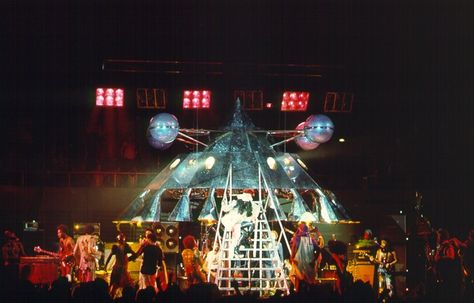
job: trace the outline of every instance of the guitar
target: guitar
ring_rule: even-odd
[[[60,260],[61,267],[64,268],[72,268],[75,264],[75,259],[73,255],[74,254],[71,254],[63,256],[61,254],[49,251],[43,249],[39,246],[35,246],[33,250],[37,253],[45,254],[51,256]]]
[[[385,258],[381,261],[378,260],[367,252],[365,252],[361,254],[364,255],[362,256],[368,257],[371,262],[378,264],[380,268],[387,270],[389,273],[393,268],[394,264],[388,263],[385,260]]]

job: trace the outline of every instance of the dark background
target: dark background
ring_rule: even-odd
[[[164,87],[169,93],[166,111],[176,115],[182,127],[217,128],[225,123],[232,105],[232,91],[239,88],[262,89],[267,100],[275,105],[272,110],[249,113],[258,126],[271,129],[293,129],[310,114],[323,112],[322,102],[326,91],[346,91],[355,93],[353,112],[328,114],[336,124],[334,139],[312,152],[301,152],[292,142],[284,148],[301,154],[309,163],[314,175],[321,175],[321,185],[337,190],[366,191],[366,198],[357,202],[341,201],[348,209],[382,207],[394,199],[371,196],[371,191],[397,191],[404,199],[397,203],[410,210],[415,190],[423,191],[425,208],[434,224],[462,233],[471,225],[473,169],[474,26],[470,1],[352,1],[348,0],[302,1],[47,1],[2,1],[0,22],[2,70],[0,115],[4,138],[1,153],[3,171],[41,172],[58,170],[71,171],[95,170],[98,161],[104,170],[116,170],[119,162],[118,149],[125,137],[132,135],[140,150],[136,169],[143,171],[156,171],[157,162],[164,163],[177,153],[190,150],[178,142],[166,151],[155,151],[146,143],[145,132],[148,120],[158,112],[136,109],[135,87]],[[188,73],[173,76],[150,64],[133,72],[113,71],[103,65],[106,59],[125,59],[188,62]],[[214,91],[211,111],[195,113],[181,110],[181,91],[189,87],[206,87]],[[306,113],[281,113],[277,107],[281,92],[286,89],[300,89],[312,92],[309,108]],[[94,103],[95,88],[104,85],[125,87],[125,109],[96,109]],[[200,62],[219,62],[221,74],[212,76],[199,67]],[[261,70],[276,65],[274,76],[265,75]],[[313,77],[306,72],[308,65],[322,77]],[[95,146],[94,136],[101,136],[101,143]],[[346,138],[345,144],[337,143],[340,137]],[[2,211],[9,213],[6,200]],[[109,146],[105,154],[96,151]]]

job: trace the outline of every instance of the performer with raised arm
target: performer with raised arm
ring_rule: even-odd
[[[95,280],[95,273],[97,266],[97,259],[100,258],[101,254],[97,247],[98,237],[93,234],[95,228],[91,225],[87,225],[85,228],[85,234],[78,237],[76,244],[74,248],[74,254],[76,261],[78,265],[78,280],[81,282],[89,282]]]
[[[260,211],[258,204],[253,203],[252,195],[248,193],[244,193],[237,195],[237,200],[233,200],[224,205],[223,206],[223,210],[222,223],[225,228],[232,231],[232,243],[234,255],[240,256],[241,252],[241,247],[249,247],[250,236],[254,229],[255,224],[254,223],[257,218]]]
[[[113,266],[112,271],[110,278],[110,284],[109,293],[113,299],[118,288],[123,288],[127,286],[132,286],[133,282],[128,271],[128,266],[129,254],[133,256],[135,254],[131,248],[126,242],[125,234],[119,233],[116,238],[117,238],[117,243],[112,246],[111,252],[108,257],[105,263],[105,267],[107,270],[107,266],[110,261],[112,256],[115,255],[115,262]]]
[[[142,241],[138,251],[130,260],[134,260],[138,257],[143,254],[143,260],[139,276],[139,289],[144,289],[150,286],[154,288],[156,292],[162,289],[162,281],[157,282],[157,273],[159,269],[163,262],[163,252],[161,248],[157,243],[157,237],[153,230],[148,228],[145,232],[145,237]]]

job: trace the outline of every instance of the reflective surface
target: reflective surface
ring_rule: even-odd
[[[331,119],[324,115],[312,115],[306,120],[306,124],[304,130],[306,138],[313,142],[320,143],[324,143],[330,140],[334,132],[334,125]]]
[[[300,164],[302,159],[296,154],[277,152],[273,149],[264,132],[254,132],[255,127],[248,117],[240,108],[238,103],[232,120],[225,128],[226,132],[217,137],[204,151],[190,153],[186,155],[179,155],[175,158],[147,185],[145,189],[129,206],[118,220],[128,220],[140,216],[143,220],[158,221],[161,215],[160,198],[164,191],[171,191],[177,202],[168,218],[162,218],[171,221],[189,221],[193,219],[190,207],[198,202],[194,201],[190,191],[201,189],[205,193],[209,191],[209,195],[199,211],[198,219],[217,217],[220,201],[215,202],[214,189],[225,189],[230,166],[232,168],[232,188],[238,190],[250,189],[259,190],[259,166],[263,177],[268,186],[268,192],[264,189],[263,198],[269,200],[270,206],[267,210],[267,216],[270,221],[276,220],[278,216],[282,220],[292,220],[297,221],[304,213],[311,212],[316,218],[318,222],[334,222],[348,218],[344,208],[334,199],[327,197],[323,190]],[[333,123],[328,119],[324,120],[323,115],[317,115],[310,119],[309,126],[314,127],[322,123],[326,126]],[[321,136],[327,139],[333,133],[328,131],[322,132],[315,128],[304,128],[316,136]],[[163,132],[160,141],[168,140],[174,136],[172,132]],[[312,196],[306,200],[299,194],[304,191],[312,192]],[[270,167],[268,163],[269,157],[276,160]],[[213,166],[208,164],[212,156]],[[166,121],[175,121],[168,116]],[[166,120],[161,118],[156,119],[161,122]],[[267,188],[262,184],[263,189]],[[150,189],[154,194],[150,194]]]

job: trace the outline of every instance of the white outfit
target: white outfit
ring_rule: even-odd
[[[80,271],[80,275],[79,278],[81,282],[85,282],[94,281],[95,279],[96,263],[96,259],[100,257],[101,253],[97,248],[98,237],[94,235],[90,235],[86,234],[78,237],[76,244],[74,248],[74,255],[78,263],[78,267]]]

